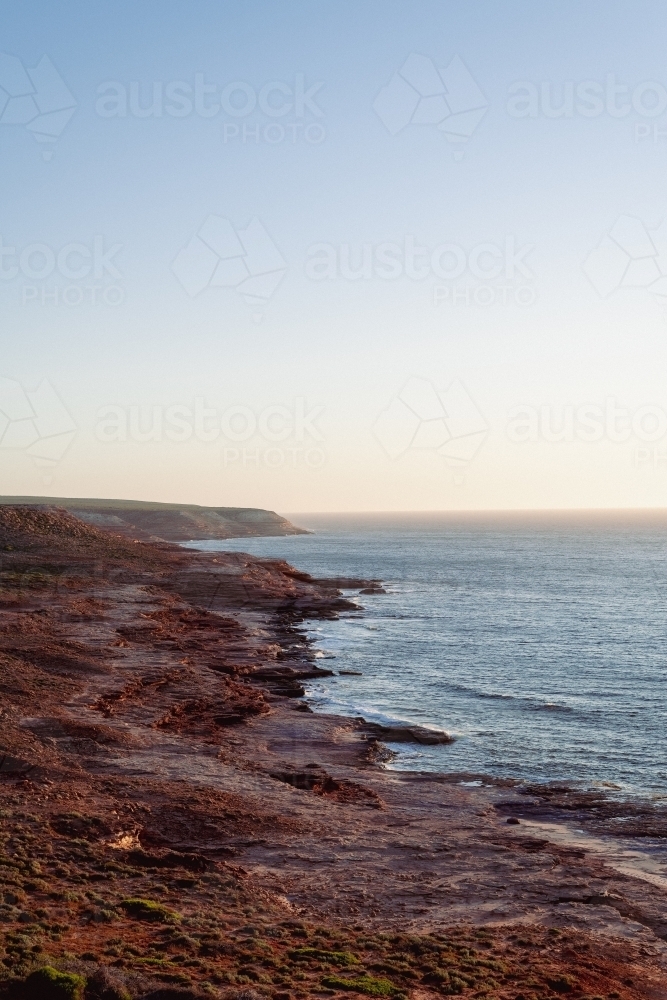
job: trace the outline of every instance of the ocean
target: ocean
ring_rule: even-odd
[[[313,575],[378,577],[388,593],[353,598],[365,611],[330,621],[308,623],[322,661],[336,676],[312,682],[306,694],[313,710],[388,722],[398,720],[444,729],[456,737],[454,744],[434,747],[398,745],[392,767],[483,775],[602,788],[612,795],[638,795],[667,800],[667,515],[617,512],[574,514],[485,514],[289,515],[293,522],[314,532],[310,535],[191,543],[201,549],[246,551],[255,555],[282,558]]]

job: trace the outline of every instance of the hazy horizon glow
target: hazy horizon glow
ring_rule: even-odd
[[[468,5],[423,0],[408,6],[393,0],[295,2],[285,11],[267,2],[107,3],[100,9],[76,0],[60,11],[41,1],[5,12],[0,61],[0,147],[4,195],[0,229],[0,298],[5,333],[0,361],[0,494],[133,499],[306,511],[394,511],[661,508],[667,503],[667,198],[667,81],[662,40],[667,11],[659,2],[564,4],[542,10],[527,1]]]

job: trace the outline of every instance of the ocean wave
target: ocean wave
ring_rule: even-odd
[[[316,710],[326,714],[335,714],[351,718],[358,718],[362,717],[367,721],[390,727],[399,726],[418,726],[438,732],[448,727],[440,726],[413,717],[407,718],[383,712],[365,703],[349,701],[337,698],[329,693],[324,693],[321,688],[314,686],[306,686],[306,700]]]
[[[560,712],[567,713],[573,713],[577,711],[574,707],[558,703],[548,702],[541,703],[537,702],[532,706],[533,710],[540,711]]]
[[[490,691],[454,682],[444,682],[441,686],[454,690],[474,695],[478,699],[506,701],[524,705],[528,710],[573,713],[580,711],[575,707],[561,702],[549,701],[537,695],[527,695],[498,691]]]

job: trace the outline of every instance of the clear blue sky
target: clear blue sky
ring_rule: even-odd
[[[664,4],[488,2],[299,2],[149,3],[14,4],[3,12],[0,106],[2,352],[0,358],[0,489],[5,493],[115,496],[307,510],[663,505],[667,494],[667,296],[659,278],[667,273],[667,239],[658,228],[667,217],[667,81]],[[44,404],[33,392],[46,380],[63,404]]]

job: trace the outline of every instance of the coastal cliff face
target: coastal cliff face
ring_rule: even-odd
[[[378,580],[316,580],[280,561],[256,559],[241,553],[196,553],[165,544],[144,543],[81,521],[67,511],[0,505],[0,998],[52,1000],[191,1000],[216,996],[249,1000],[381,996],[419,1000],[454,995],[522,1000],[560,996],[634,999],[666,997],[667,886],[612,869],[600,857],[506,822],[521,810],[512,787],[472,787],[457,776],[407,774],[383,770],[385,733],[361,720],[310,714],[302,697],[307,680],[323,674],[301,625],[306,618],[363,613],[337,587],[378,590]]]
[[[225,539],[235,537],[277,536],[309,533],[272,511],[251,508],[207,507],[195,505],[167,504],[133,501],[32,497],[0,497],[0,505],[28,506],[46,510],[64,509],[85,522],[129,537],[150,541],[182,542],[197,539]]]

